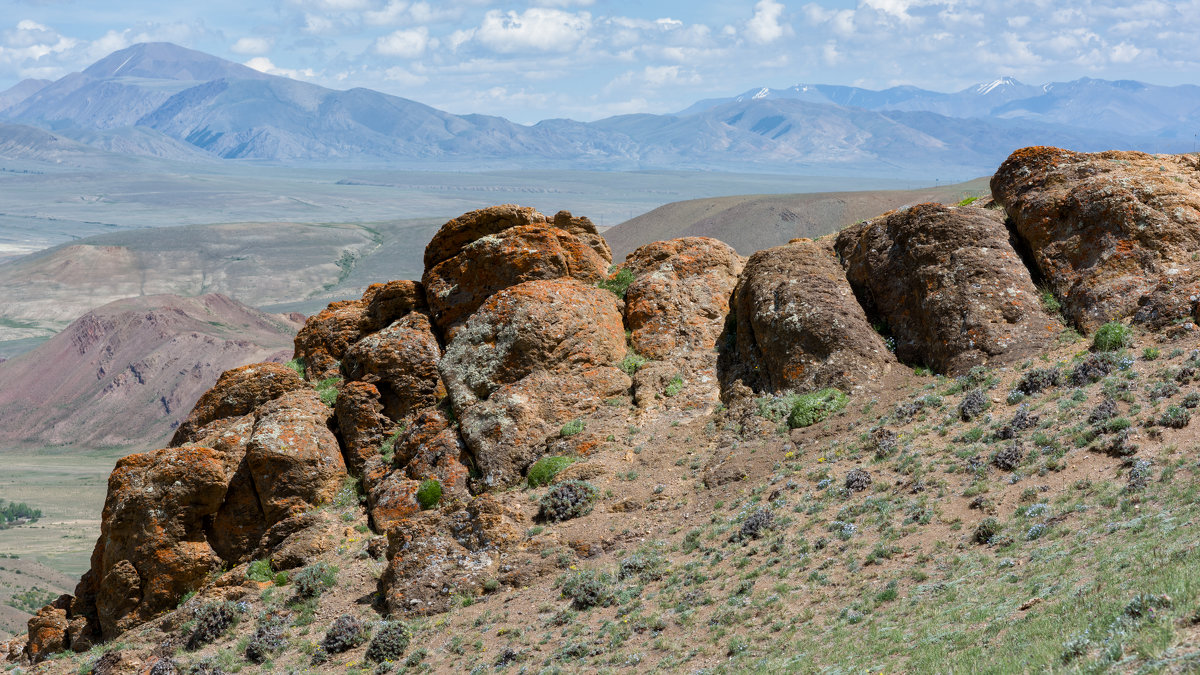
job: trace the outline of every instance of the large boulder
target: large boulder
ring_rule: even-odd
[[[649,244],[638,249],[628,256],[622,267],[635,277],[625,293],[625,321],[631,332],[631,344],[638,353],[652,359],[662,359],[692,351],[712,351],[723,329],[731,295],[745,261],[732,247],[715,239],[704,237],[688,237]]]
[[[753,254],[746,264],[733,293],[731,317],[726,330],[732,333],[732,345],[722,345],[721,366],[722,384],[727,394],[735,390],[737,381],[755,391],[809,390],[832,386],[850,392],[883,375],[896,360],[879,334],[874,330],[860,306],[829,243],[802,239]]]
[[[363,477],[372,462],[378,460],[381,448],[392,425],[390,420],[384,416],[378,388],[374,385],[363,382],[349,382],[340,390],[335,406],[335,410],[341,437],[343,453],[349,472],[356,476]]]
[[[539,447],[565,423],[595,410],[606,398],[629,391],[630,379],[614,365],[627,353],[618,299],[612,293],[572,280],[538,280],[515,285],[491,296],[449,343],[439,369],[446,384],[456,417],[461,421],[461,433],[487,485],[507,485],[516,481],[524,469],[538,457]]]
[[[275,523],[317,505],[330,501],[345,482],[347,475],[346,466],[337,440],[328,426],[332,411],[324,404],[314,390],[301,390],[288,394],[259,408],[253,435],[246,447],[246,461],[254,481],[260,504],[267,522]]]
[[[941,373],[957,374],[989,361],[1010,362],[1028,357],[1049,347],[1063,326],[1042,310],[1039,295],[1027,269],[1012,245],[1001,213],[973,207],[953,208],[931,202],[900,210],[844,229],[837,237],[835,247],[843,263],[848,278],[868,316],[885,323],[895,341],[895,356],[908,363],[924,364]]]
[[[187,418],[176,431],[170,443],[173,447],[197,441],[203,428],[218,420],[240,417],[249,413],[262,404],[275,399],[287,393],[310,387],[295,371],[279,363],[257,363],[226,371],[212,388],[202,395]]]
[[[1193,315],[1198,276],[1193,254],[1200,251],[1200,159],[1194,155],[1151,155],[1134,152],[1081,153],[1047,147],[1032,147],[1015,151],[995,173],[990,184],[996,201],[1003,205],[1037,268],[1060,299],[1065,314],[1087,333],[1105,322],[1137,314],[1136,319],[1155,328]]]
[[[441,357],[441,349],[426,315],[419,312],[411,312],[384,328],[365,336],[347,350],[341,363],[341,371],[347,380],[365,382],[377,386],[385,415],[394,421],[410,416],[419,409],[433,405],[446,394],[437,370],[437,364]]]
[[[506,205],[473,212],[445,224],[428,246],[423,279],[431,316],[448,341],[467,318],[491,295],[505,288],[528,281],[542,279],[575,278],[587,283],[594,283],[605,278],[612,256],[590,220],[561,212],[552,220],[535,211]]]

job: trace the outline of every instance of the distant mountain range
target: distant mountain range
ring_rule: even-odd
[[[45,153],[62,161],[62,139],[50,137],[59,146],[48,151],[29,146],[38,136],[20,127],[31,126],[112,153],[189,161],[254,160],[286,164],[364,164],[419,168],[498,168],[683,169],[886,175],[901,172],[916,176],[968,177],[991,172],[1014,148],[1045,143],[1081,150],[1121,148],[1177,152],[1191,150],[1200,124],[1200,86],[1165,87],[1127,81],[1080,80],[1032,87],[1008,78],[947,94],[903,86],[879,91],[832,85],[799,85],[785,90],[755,89],[733,98],[704,100],[675,115],[624,115],[587,123],[555,118],[529,126],[486,115],[454,115],[411,100],[361,88],[339,91],[263,73],[230,61],[167,43],[144,43],[113,53],[85,70],[51,82],[27,80],[0,94],[0,117],[11,123],[0,127],[0,147],[18,146],[26,159]]]

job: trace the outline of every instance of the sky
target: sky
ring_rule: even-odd
[[[901,84],[948,92],[1009,75],[1031,85],[1080,78],[1135,79],[1158,84],[1200,84],[1200,0],[803,0],[531,0],[217,0],[170,2],[159,0],[0,0],[0,91],[25,78],[55,79],[139,41],[168,41],[279,74],[338,89],[365,87],[416,100],[452,112],[497,114],[525,124],[559,116],[588,121],[617,114],[676,112],[703,98],[731,96],[764,86],[782,88],[801,83],[844,84],[878,89]]]

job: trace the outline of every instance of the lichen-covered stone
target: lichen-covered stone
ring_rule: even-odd
[[[217,420],[244,416],[262,404],[275,399],[289,392],[309,387],[295,371],[279,363],[257,363],[230,370],[222,374],[215,385],[200,398],[187,418],[176,431],[170,443],[172,447],[195,441],[199,436],[200,430]]]
[[[366,324],[366,303],[359,299],[331,303],[323,310],[308,318],[304,326],[297,334],[294,341],[294,355],[304,364],[306,377],[313,382],[339,375],[339,363],[344,353],[368,331]]]
[[[1039,294],[1027,269],[1012,245],[1001,214],[983,209],[927,203],[900,210],[847,228],[838,235],[835,246],[851,284],[869,316],[885,324],[894,340],[896,357],[908,363],[923,364],[940,373],[959,374],[979,364],[1023,360],[1049,347],[1063,327],[1059,321],[1042,310]]]
[[[1110,320],[1136,315],[1136,320],[1157,329],[1183,317],[1194,317],[1194,297],[1200,289],[1200,268],[1191,256],[1200,250],[1200,159],[1193,155],[1151,155],[1134,152],[1079,153],[1050,147],[1029,147],[1014,152],[997,171],[991,182],[993,196],[1004,208],[1037,267],[1060,300],[1065,314],[1088,334]]]
[[[344,353],[340,369],[347,380],[367,382],[377,387],[385,416],[393,420],[399,420],[422,408],[433,405],[446,394],[436,367],[441,357],[441,349],[427,316],[418,312],[411,312],[386,327],[363,337]]]
[[[726,395],[737,381],[755,391],[808,390],[833,387],[849,392],[885,374],[896,360],[879,334],[873,330],[828,242],[797,240],[789,244],[757,252],[748,261],[733,292],[731,320],[725,329],[731,333],[731,344],[722,345],[720,373]]]

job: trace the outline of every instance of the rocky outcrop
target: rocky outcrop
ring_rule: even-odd
[[[653,360],[693,351],[712,351],[723,328],[729,309],[729,300],[745,261],[729,246],[717,240],[704,237],[687,237],[643,246],[630,254],[621,267],[635,277],[625,293],[625,323],[631,334],[631,345],[640,354]]]
[[[1051,345],[1063,326],[1042,310],[1038,292],[1026,267],[1010,243],[1008,231],[999,213],[974,207],[953,208],[928,202],[846,228],[837,236],[835,246],[849,280],[868,316],[885,325],[895,342],[895,355],[904,362],[927,365],[937,372],[956,375],[976,365],[1024,359]]]
[[[832,386],[849,392],[884,374],[896,360],[879,334],[875,332],[857,300],[829,243],[797,240],[790,244],[761,251],[750,257],[734,291],[728,325],[731,341],[721,354],[721,375],[725,392],[731,392],[737,382],[755,391],[808,390]]]
[[[565,423],[598,408],[604,399],[629,390],[630,378],[614,366],[626,353],[624,332],[618,300],[612,293],[572,280],[526,282],[501,291],[487,300],[447,346],[446,354],[439,367],[465,441],[487,486],[511,485],[538,455],[538,447]]]
[[[1000,167],[990,183],[996,201],[1003,205],[1038,270],[1063,305],[1063,312],[1085,333],[1110,320],[1131,316],[1150,327],[1161,327],[1181,318],[1195,318],[1194,297],[1200,289],[1200,270],[1192,255],[1200,250],[1200,161],[1193,155],[1150,155],[1133,152],[1080,153],[1048,147],[1033,147],[1015,151]]]
[[[222,373],[215,386],[202,396],[183,423],[178,428],[171,441],[173,447],[194,441],[202,429],[213,421],[246,415],[261,405],[287,393],[309,387],[295,371],[281,364],[273,363],[261,363],[249,365]]]
[[[364,381],[377,387],[385,414],[390,419],[399,420],[422,408],[436,404],[446,394],[436,367],[441,357],[441,349],[427,316],[419,312],[411,312],[381,330],[367,335],[346,350],[340,368],[347,381]]]
[[[585,218],[575,218],[565,211],[550,219],[533,210],[512,206],[501,206],[472,212],[445,225],[428,245],[423,280],[433,320],[448,340],[477,308],[489,297],[500,290],[528,281],[543,279],[574,278],[589,284],[604,278],[611,263],[611,254],[592,223]]]

